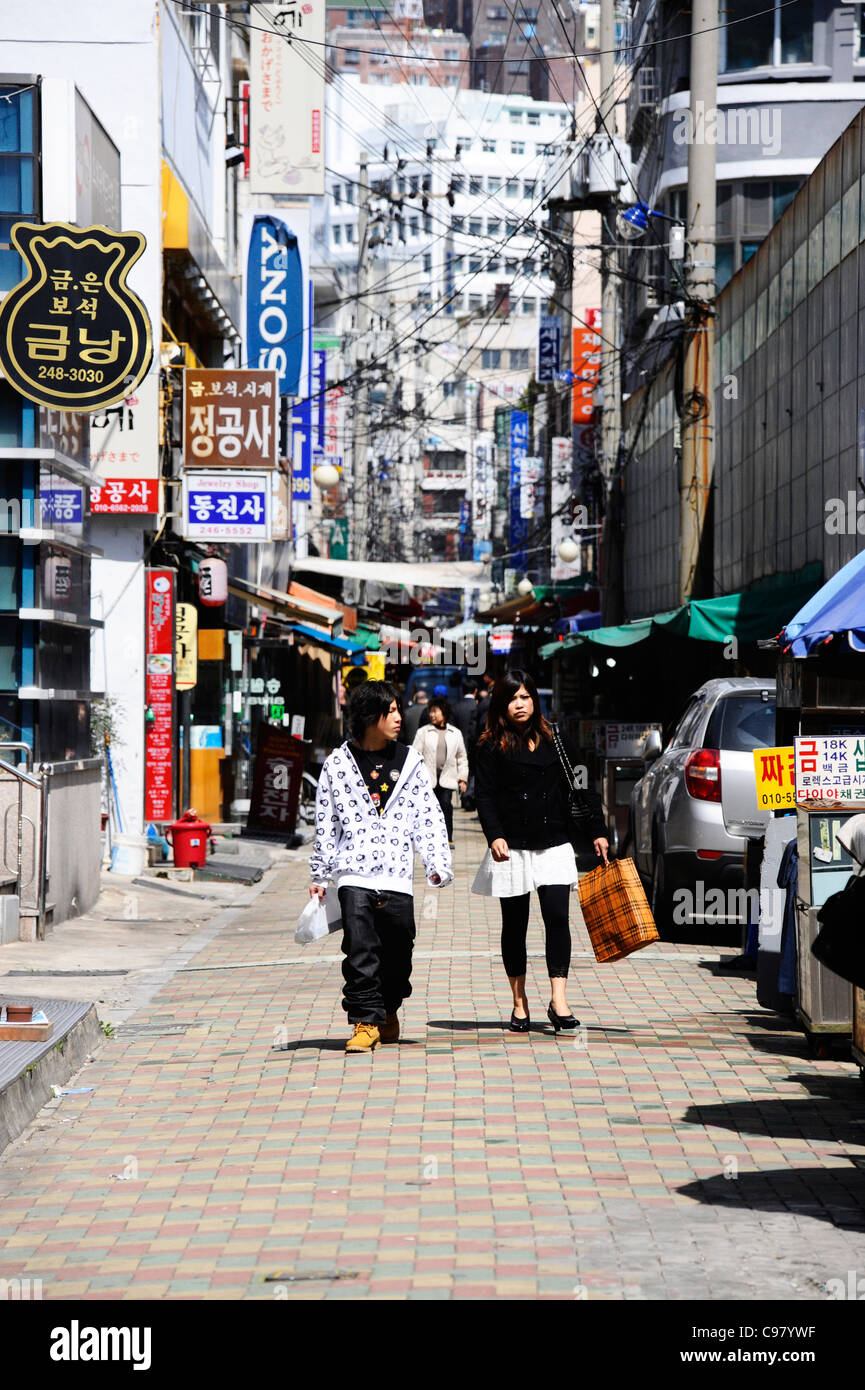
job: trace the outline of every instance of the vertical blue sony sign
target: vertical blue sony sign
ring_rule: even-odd
[[[254,218],[250,237],[247,262],[246,319],[247,362],[250,368],[277,370],[280,395],[299,395],[304,343],[304,277],[297,237],[282,218],[269,214],[257,214]]]
[[[528,453],[529,419],[527,411],[510,410],[510,482],[509,491],[510,513],[510,526],[509,531],[510,567],[520,570],[526,570],[527,558],[525,547],[528,531],[527,521],[521,514],[520,500],[523,463]]]

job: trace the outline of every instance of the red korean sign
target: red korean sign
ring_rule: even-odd
[[[593,394],[597,381],[600,363],[601,345],[601,309],[589,309],[584,312],[584,324],[573,329],[572,371],[573,375],[572,400],[572,422],[584,425],[593,418]]]
[[[173,820],[173,721],[175,620],[174,609],[174,572],[169,569],[146,569],[146,708],[153,712],[154,720],[146,725],[145,821],[165,822]]]
[[[90,514],[144,514],[159,513],[159,484],[157,479],[142,479],[120,478],[107,480],[90,489]]]
[[[279,406],[278,379],[276,371],[231,369],[187,369],[184,374],[184,462],[187,467],[276,468],[279,436]]]

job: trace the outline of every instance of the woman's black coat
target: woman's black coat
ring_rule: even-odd
[[[567,812],[568,788],[562,766],[553,743],[543,739],[534,755],[524,748],[509,756],[491,749],[488,744],[479,745],[476,752],[476,797],[479,816],[488,844],[502,837],[512,849],[541,850],[574,841],[575,833],[581,838]],[[594,814],[584,832],[589,841],[608,834],[603,817],[600,797],[593,790],[587,789],[578,793],[592,808]],[[566,756],[573,767],[576,763],[575,749],[563,738]]]

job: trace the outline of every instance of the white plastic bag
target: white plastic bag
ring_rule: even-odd
[[[325,938],[329,933],[341,929],[341,916],[338,903],[331,904],[326,893],[324,900],[312,896],[302,911],[297,922],[295,932],[295,941],[299,944],[306,944]],[[334,908],[337,914],[333,915]]]

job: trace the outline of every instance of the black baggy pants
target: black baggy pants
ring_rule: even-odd
[[[396,1013],[402,1002],[412,993],[410,981],[415,927],[412,894],[347,886],[339,889],[339,899],[342,911],[344,961],[342,967],[344,982],[342,1006],[352,1024],[361,1022],[382,1023],[387,1015]]]

